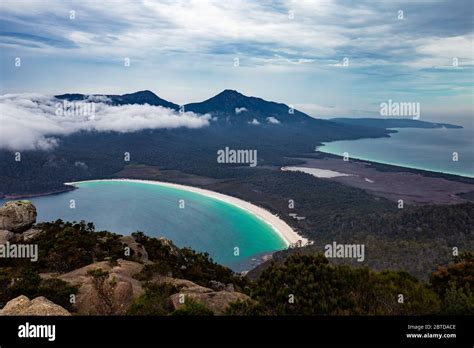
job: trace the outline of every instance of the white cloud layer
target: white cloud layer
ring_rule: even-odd
[[[443,61],[447,52],[449,57],[458,57],[462,64],[472,64],[472,29],[460,30],[464,18],[457,14],[456,20],[446,20],[446,6],[442,0],[397,3],[370,1],[308,0],[283,0],[278,2],[198,0],[153,1],[149,0],[136,1],[122,0],[99,2],[89,1],[72,3],[54,0],[47,3],[31,0],[4,0],[3,12],[5,17],[11,18],[35,34],[34,28],[38,27],[43,36],[54,40],[34,40],[30,37],[21,36],[3,45],[21,45],[38,53],[70,55],[72,50],[77,57],[129,57],[139,60],[179,52],[191,55],[218,55],[245,56],[258,65],[263,58],[266,65],[295,64],[309,63],[335,65],[330,63],[332,59],[341,59],[356,50],[358,58],[354,58],[352,64],[374,64],[374,59],[384,63],[397,62],[404,65],[429,68],[433,59]],[[463,11],[467,1],[460,1],[449,10]],[[42,20],[31,23],[31,17],[22,18],[23,14],[33,14]],[[407,18],[399,21],[397,14],[400,9],[404,9]],[[72,8],[77,16],[72,21],[68,18]]]
[[[56,146],[60,140],[56,137],[65,136],[80,131],[95,131],[106,132],[111,131],[124,133],[139,131],[145,129],[177,128],[181,127],[192,128],[204,127],[209,125],[210,115],[201,116],[191,112],[180,114],[173,110],[159,106],[141,105],[131,105],[113,106],[102,101],[98,102],[88,102],[66,103],[51,96],[35,94],[7,94],[0,96],[0,149],[19,150],[47,150]]]

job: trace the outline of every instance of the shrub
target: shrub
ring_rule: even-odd
[[[169,297],[179,291],[172,284],[166,283],[158,284],[154,283],[145,283],[145,293],[136,299],[127,312],[128,315],[149,315],[164,316],[170,314],[173,310]]]
[[[187,298],[183,306],[171,313],[171,315],[176,316],[213,316],[214,314],[211,310],[204,305],[198,302],[191,298]]]

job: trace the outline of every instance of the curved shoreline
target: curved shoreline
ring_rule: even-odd
[[[262,208],[253,204],[238,198],[213,191],[190,186],[165,182],[149,180],[129,179],[98,179],[96,180],[90,180],[64,183],[64,185],[73,186],[77,184],[93,182],[105,182],[109,181],[126,182],[131,182],[155,185],[179,189],[200,194],[207,197],[213,198],[240,208],[253,215],[260,220],[268,224],[281,239],[285,242],[286,246],[299,242],[303,245],[309,241],[306,238],[301,236],[295,231],[285,222],[277,216]]]

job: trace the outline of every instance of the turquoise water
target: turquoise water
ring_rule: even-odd
[[[82,220],[93,222],[98,230],[107,230],[126,235],[138,230],[143,231],[148,235],[158,237],[163,236],[171,240],[180,247],[189,246],[196,250],[208,252],[215,261],[228,266],[237,271],[248,270],[253,258],[261,254],[285,248],[285,243],[273,230],[269,225],[244,210],[224,202],[195,193],[173,188],[143,183],[110,181],[103,182],[89,182],[78,184],[79,189],[61,194],[30,198],[37,208],[38,216],[37,221],[52,221],[60,218],[66,221],[78,221]],[[185,209],[179,208],[179,200],[185,200]],[[75,210],[69,207],[71,198],[75,200]],[[239,247],[240,256],[234,256],[234,247]]]
[[[400,128],[388,138],[364,139],[344,141],[338,141],[326,143],[318,149],[323,152],[339,155],[348,152],[350,158],[354,158],[382,163],[432,171],[459,175],[469,177],[474,177],[474,132],[472,128],[454,129],[428,129]],[[458,152],[458,161],[452,161],[452,152]]]

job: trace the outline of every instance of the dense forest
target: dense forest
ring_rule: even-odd
[[[7,195],[36,194],[65,190],[63,183],[78,180],[110,177],[132,163],[157,166],[164,170],[179,170],[187,173],[214,178],[229,178],[241,175],[232,171],[232,166],[220,166],[215,159],[217,151],[226,147],[238,149],[256,149],[258,153],[258,166],[295,164],[299,162],[286,160],[286,156],[295,156],[314,151],[315,147],[324,141],[383,136],[387,134],[384,129],[370,129],[354,126],[342,126],[328,122],[332,126],[321,128],[314,126],[302,127],[296,124],[280,125],[263,125],[259,127],[248,125],[214,125],[201,129],[147,130],[125,134],[109,132],[100,133],[92,132],[81,132],[60,139],[58,148],[48,151],[21,151],[21,161],[15,161],[17,154],[13,151],[0,150],[0,160],[2,164],[0,171],[0,196]],[[124,161],[125,153],[130,153],[130,162]]]
[[[78,133],[63,139],[60,146],[51,152],[24,152],[20,162],[14,162],[12,152],[0,152],[1,161],[5,164],[0,171],[0,190],[4,193],[42,193],[71,188],[63,186],[64,182],[79,180],[118,177],[128,177],[186,183],[238,197],[263,207],[277,214],[300,233],[315,241],[314,245],[307,248],[309,252],[321,252],[324,245],[336,240],[341,243],[363,243],[367,245],[367,255],[365,263],[376,270],[390,269],[395,270],[404,269],[419,277],[425,277],[439,265],[446,264],[452,256],[452,248],[457,247],[461,251],[473,251],[473,204],[469,203],[453,206],[406,206],[399,210],[396,203],[338,183],[316,178],[303,173],[280,172],[279,166],[302,163],[299,159],[291,158],[304,154],[316,156],[313,147],[319,143],[308,139],[327,140],[330,136],[319,135],[313,130],[306,131],[301,128],[288,126],[284,130],[276,125],[269,133],[248,126],[245,131],[217,126],[200,130],[146,131],[128,134],[106,133]],[[232,165],[220,165],[216,160],[216,150],[227,146],[234,148],[257,148],[259,165],[255,168]],[[472,179],[439,174],[443,177],[470,183]],[[306,218],[297,222],[288,213],[295,213]],[[124,162],[124,152],[130,152],[131,162]],[[183,178],[198,178],[194,181],[179,181]],[[294,201],[294,210],[288,207],[289,200]],[[389,166],[383,165],[379,170],[389,170]]]
[[[455,314],[474,315],[474,259],[472,254],[467,253],[455,259],[448,267],[443,267],[432,274],[429,283],[423,283],[406,272],[400,271],[396,272],[392,271],[373,272],[368,268],[354,268],[344,265],[331,265],[324,256],[292,255],[279,265],[273,264],[263,272],[250,286],[251,300],[233,304],[229,310],[229,314],[248,315],[419,315],[440,314],[451,315]]]

